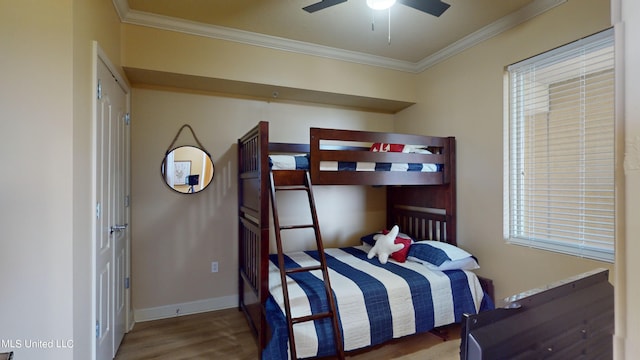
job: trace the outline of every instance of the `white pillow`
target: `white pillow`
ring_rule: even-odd
[[[270,165],[272,170],[286,170],[307,169],[309,168],[307,156],[306,154],[297,154],[295,155],[269,155]]]
[[[470,270],[479,268],[477,261],[471,254],[462,249],[450,244],[442,242],[425,240],[416,242],[412,244],[407,257],[407,260],[418,262],[433,270],[451,270],[455,269]]]
[[[450,270],[471,270],[478,269],[479,265],[476,260],[472,257],[452,261],[448,260],[444,262],[439,266],[436,266],[427,262],[422,264],[432,270],[437,270],[441,271]],[[407,260],[411,260],[410,257],[407,257]]]

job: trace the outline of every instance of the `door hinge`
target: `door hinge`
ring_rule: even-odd
[[[100,336],[100,326],[99,321],[96,321],[96,338],[98,339]]]
[[[101,79],[98,79],[97,90],[97,99],[100,100],[102,99],[102,86]]]
[[[97,203],[96,208],[96,218],[99,219],[100,219],[101,213],[101,204],[99,203]]]
[[[124,200],[124,205],[125,207],[129,207],[130,205],[130,197],[131,196],[127,195]]]
[[[124,117],[124,121],[126,125],[130,125],[130,121],[131,121],[130,117],[130,113],[126,113]]]
[[[130,278],[128,277],[126,278],[125,279],[125,289],[129,289],[130,285]]]

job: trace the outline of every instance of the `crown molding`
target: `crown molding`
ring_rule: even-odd
[[[207,24],[142,12],[131,9],[122,20],[125,23],[150,27],[224,40],[283,51],[293,52],[308,55],[334,59],[410,72],[414,70],[415,64],[408,62],[357,52],[288,39],[219,26]]]
[[[320,57],[328,58],[413,73],[419,73],[442,61],[539,15],[567,1],[568,0],[536,0],[528,5],[461,39],[434,54],[427,57],[416,63],[309,43],[229,28],[169,17],[130,9],[127,0],[112,0],[121,21],[125,23],[179,32],[262,47]]]
[[[416,66],[415,72],[421,72],[463,51],[531,19],[566,2],[568,0],[537,0],[524,7],[500,19],[461,39],[441,50],[427,57],[415,64]]]
[[[116,12],[120,18],[121,22],[125,18],[130,9],[128,2],[128,0],[112,0],[115,8]]]

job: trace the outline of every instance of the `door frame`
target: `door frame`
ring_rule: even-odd
[[[130,114],[131,92],[128,81],[117,70],[97,41],[92,41],[92,84],[91,88],[92,110],[92,121],[91,125],[92,137],[92,156],[91,160],[92,182],[91,208],[96,212],[97,200],[96,176],[97,172],[96,156],[97,150],[97,112],[98,66],[100,62],[104,63],[112,74],[126,95],[126,112]],[[126,333],[131,330],[135,322],[131,301],[131,233],[130,229],[131,223],[131,205],[130,200],[125,207],[125,218],[130,227],[126,230],[125,245],[125,275],[128,280],[128,286],[125,290]],[[96,234],[95,229],[97,225],[96,217],[93,213],[91,228],[92,269],[91,284],[91,310],[90,329],[95,329],[97,321],[96,304],[96,293],[97,289],[96,278]],[[128,160],[125,169],[125,195],[130,199],[131,179],[130,148],[130,127],[125,136],[125,155]],[[91,359],[96,360],[96,333],[91,333]]]

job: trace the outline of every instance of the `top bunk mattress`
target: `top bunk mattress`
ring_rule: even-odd
[[[378,162],[361,162],[339,161],[322,161],[320,164],[320,171],[405,171],[428,172],[434,172],[441,171],[441,167],[435,164],[421,163],[400,163]],[[269,157],[271,170],[309,170],[309,155],[272,155]]]
[[[320,161],[320,171],[391,171],[435,172],[442,171],[442,166],[438,164],[426,163],[396,162],[378,162],[356,161]],[[310,158],[309,154],[296,154],[288,155],[269,155],[269,164],[272,170],[310,170]],[[370,147],[370,152],[395,152],[409,154],[433,154],[422,146],[376,143]]]

